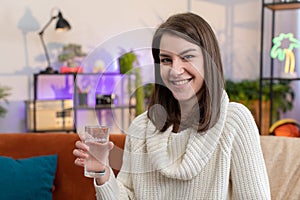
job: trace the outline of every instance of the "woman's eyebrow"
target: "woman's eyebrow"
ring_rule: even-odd
[[[170,57],[170,55],[164,53],[160,53],[159,56],[162,57]]]
[[[192,51],[197,51],[197,49],[193,48],[189,48],[191,49],[187,49],[179,53],[178,55],[180,55],[180,56]],[[171,56],[167,53],[160,53],[159,56],[162,57],[169,57]],[[175,52],[170,52],[170,54],[174,53]]]
[[[190,48],[190,49],[185,50],[178,54],[179,55],[183,55],[191,51],[196,51],[198,50],[194,48]]]

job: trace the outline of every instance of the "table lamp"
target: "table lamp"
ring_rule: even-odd
[[[53,20],[58,19],[56,25],[55,29],[57,32],[61,32],[66,31],[71,29],[71,27],[67,20],[64,19],[60,10],[58,8],[58,14],[56,15],[51,15],[51,17],[50,19],[39,33],[40,38],[42,43],[45,55],[48,65],[46,69],[40,72],[41,73],[47,74],[58,73],[57,70],[55,70],[52,68],[48,52],[47,47],[46,47],[43,35],[44,35],[44,31],[46,30]]]

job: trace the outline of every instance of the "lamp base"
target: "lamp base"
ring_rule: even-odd
[[[59,71],[55,70],[51,67],[47,67],[45,70],[41,71],[40,70],[40,74],[57,74],[58,72]]]

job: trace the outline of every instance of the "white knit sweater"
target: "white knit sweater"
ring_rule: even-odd
[[[101,186],[95,186],[97,195],[97,199],[110,200],[120,199],[157,200],[192,200],[196,199],[207,200],[232,199],[248,200],[251,199],[259,200],[270,199],[270,192],[268,179],[260,144],[257,127],[251,114],[247,108],[240,104],[236,103],[229,103],[227,94],[224,92],[221,102],[221,113],[220,118],[215,126],[208,130],[205,135],[199,134],[192,128],[184,130],[178,133],[172,133],[172,127],[163,133],[159,133],[147,117],[146,113],[141,114],[132,123],[127,134],[122,168],[116,180],[112,172],[108,182]]]

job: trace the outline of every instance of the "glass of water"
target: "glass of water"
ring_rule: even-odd
[[[86,177],[95,178],[100,175],[102,174],[96,171],[100,164],[103,166],[107,164],[108,152],[106,143],[110,142],[109,141],[109,127],[105,126],[93,126],[87,125],[89,126],[85,126],[85,136],[84,143],[88,145],[90,150],[89,152],[89,156],[85,161],[84,174]],[[94,143],[100,143],[104,145],[98,145]]]

